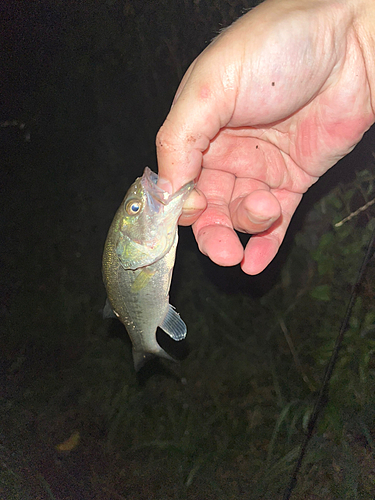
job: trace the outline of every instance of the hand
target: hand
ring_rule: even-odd
[[[160,183],[164,189],[174,191],[193,178],[197,178],[197,192],[188,199],[179,223],[186,225],[191,224],[200,250],[219,265],[228,266],[240,263],[244,273],[255,274],[261,272],[276,255],[291,219],[304,193],[323,174],[358,143],[375,119],[374,109],[371,105],[371,92],[375,91],[375,18],[372,0],[361,2],[336,2],[325,0],[267,0],[241,18],[219,36],[191,65],[180,84],[171,110],[158,134],[157,143]],[[372,23],[372,36],[358,19],[357,10],[365,13]],[[253,234],[244,250],[235,230]]]

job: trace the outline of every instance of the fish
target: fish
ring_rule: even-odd
[[[134,369],[138,372],[150,358],[156,356],[176,361],[156,341],[156,331],[158,326],[176,342],[185,338],[187,333],[186,325],[176,310],[169,302],[169,294],[178,240],[178,219],[182,211],[182,206],[194,187],[194,181],[189,182],[172,195],[157,186],[158,175],[146,166],[142,176],[136,179],[129,189],[115,215],[109,230],[104,247],[102,266],[103,281],[107,292],[107,301],[103,311],[103,317],[115,316],[124,324],[132,343]]]

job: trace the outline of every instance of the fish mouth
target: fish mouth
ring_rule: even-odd
[[[188,183],[181,187],[178,191],[173,194],[169,193],[161,188],[157,185],[158,178],[158,174],[154,172],[148,167],[146,167],[142,176],[141,181],[143,188],[157,201],[166,206],[170,203],[177,198],[180,198],[187,195],[194,187],[194,180]]]
[[[146,166],[143,176],[136,180],[137,188],[143,199],[144,205],[144,217],[140,222],[141,230],[132,235],[127,234],[127,226],[121,227],[116,239],[116,253],[123,268],[133,270],[145,267],[155,263],[164,257],[170,250],[176,240],[177,228],[177,222],[182,210],[182,206],[189,193],[194,187],[194,181],[188,183],[175,193],[171,194],[165,191],[157,185],[158,175]]]

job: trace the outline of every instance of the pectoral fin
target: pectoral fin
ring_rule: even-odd
[[[168,311],[161,325],[159,325],[162,330],[170,336],[173,340],[178,341],[182,340],[186,337],[187,329],[186,325],[177,312],[173,306],[169,304]]]
[[[135,279],[131,286],[131,291],[132,293],[136,293],[138,292],[146,286],[152,276],[153,276],[155,272],[156,271],[150,270],[151,269],[146,267],[141,270],[138,275]]]

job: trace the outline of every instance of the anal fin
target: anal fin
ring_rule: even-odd
[[[162,330],[170,336],[173,340],[178,341],[182,340],[186,337],[187,329],[186,325],[182,319],[173,306],[169,304],[168,310],[163,322],[159,325]]]

